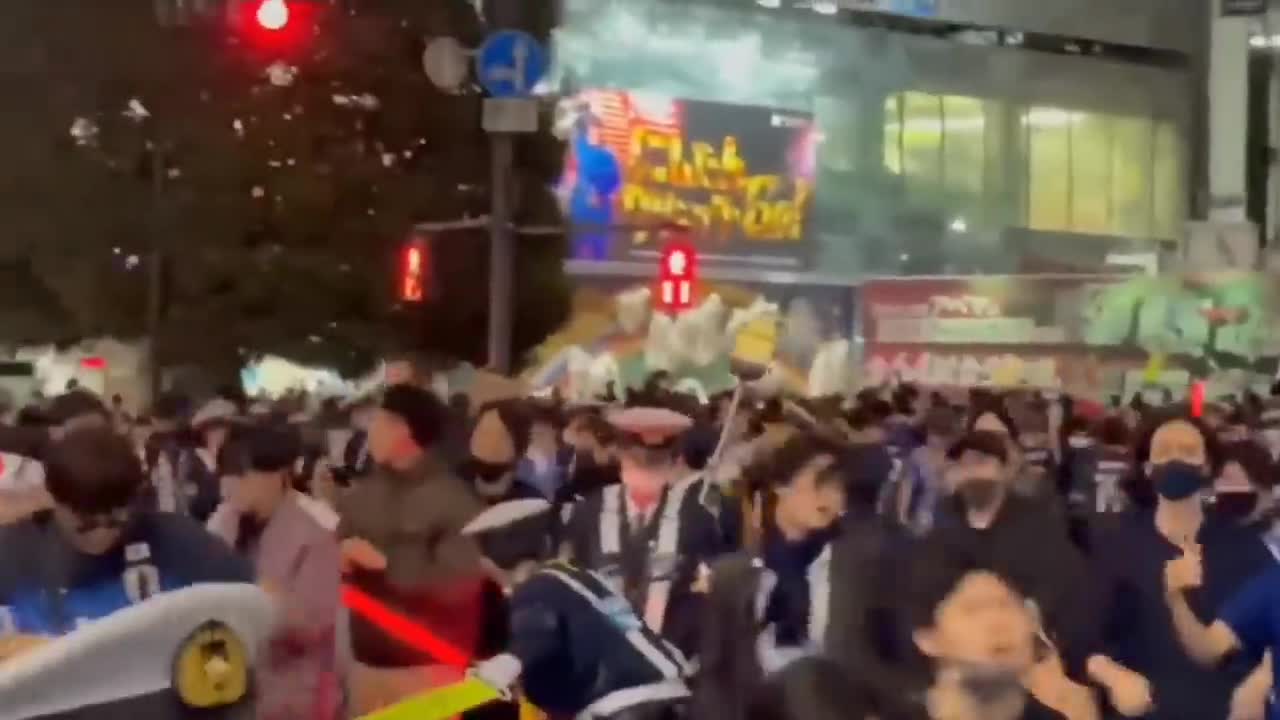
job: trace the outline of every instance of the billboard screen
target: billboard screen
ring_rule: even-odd
[[[570,106],[568,156],[560,188],[573,229],[572,258],[579,260],[655,261],[664,241],[663,227],[683,226],[705,264],[740,265],[779,269],[802,269],[808,262],[808,218],[815,191],[815,130],[811,116],[766,108],[670,98],[617,90],[593,90],[582,93]]]

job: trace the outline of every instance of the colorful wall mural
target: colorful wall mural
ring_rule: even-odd
[[[1215,395],[1268,385],[1276,375],[1280,343],[1280,276],[1242,273],[1168,276],[978,277],[967,279],[909,279],[874,281],[862,287],[860,298],[866,347],[862,382],[872,384],[898,378],[934,384],[1062,387],[1073,393],[1092,396],[1127,395],[1154,387],[1167,387],[1179,395],[1193,378],[1208,380]]]

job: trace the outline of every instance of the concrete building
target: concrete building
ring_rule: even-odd
[[[1245,207],[1245,148],[1250,38],[1266,31],[1257,17],[1221,17],[1222,0],[1056,0],[1044,4],[1009,0],[701,0],[566,0],[556,47],[561,70],[576,88],[612,88],[734,107],[757,107],[809,115],[820,131],[814,197],[804,239],[811,247],[806,269],[834,275],[997,273],[1051,269],[1102,269],[1108,254],[1176,248],[1185,238],[1188,218],[1238,218]],[[1238,11],[1249,2],[1227,0]]]

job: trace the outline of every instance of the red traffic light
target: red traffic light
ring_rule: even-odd
[[[432,281],[430,255],[427,244],[420,239],[413,239],[405,246],[401,260],[398,295],[401,301],[416,303],[425,301]]]
[[[697,279],[697,252],[692,246],[682,243],[669,245],[664,251],[660,259],[658,300],[661,307],[673,311],[685,310],[693,305],[693,286]]]
[[[285,0],[262,0],[255,14],[255,18],[259,26],[265,30],[274,31],[283,30],[288,24],[290,17],[290,8]]]

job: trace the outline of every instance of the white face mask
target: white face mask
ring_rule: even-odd
[[[1268,428],[1262,430],[1260,434],[1263,442],[1273,453],[1280,450],[1280,428]]]
[[[1068,445],[1074,449],[1083,449],[1092,446],[1093,442],[1089,436],[1073,435],[1068,438]]]

